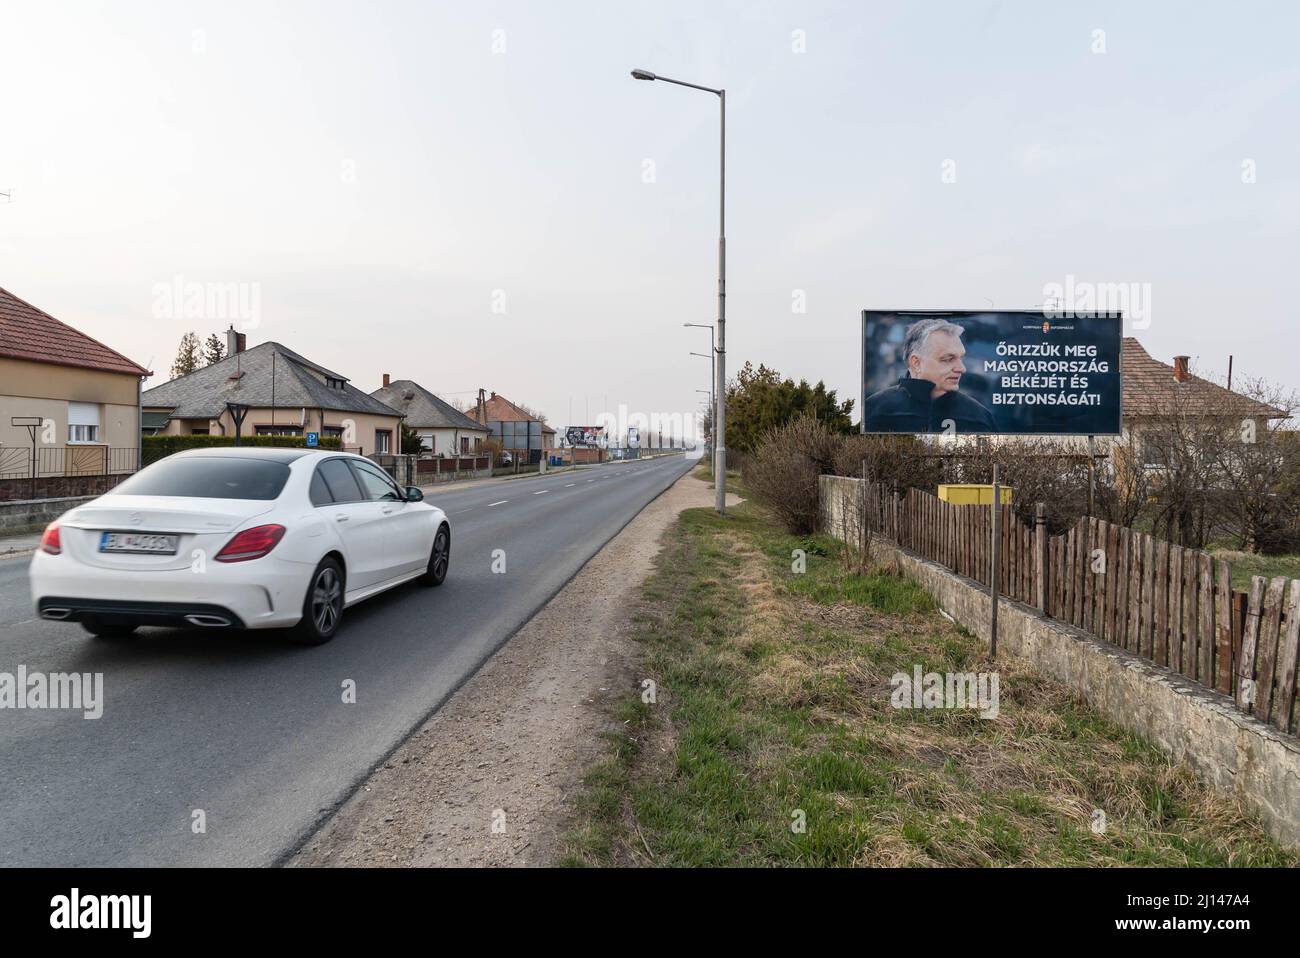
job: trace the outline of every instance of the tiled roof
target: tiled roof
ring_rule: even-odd
[[[152,373],[110,348],[60,321],[0,287],[0,357],[148,377]]]
[[[536,417],[499,395],[494,395],[485,401],[482,408],[483,414],[480,419],[478,404],[465,412],[474,421],[489,423],[496,421],[536,421]],[[554,433],[554,429],[548,425],[543,424],[543,431]]]
[[[413,428],[455,428],[485,432],[489,429],[453,407],[414,381],[404,379],[395,381],[370,393],[372,397],[404,413],[407,426]]]
[[[174,419],[217,418],[225,409],[227,403],[238,403],[255,407],[302,407],[400,417],[400,412],[349,384],[345,377],[324,368],[275,342],[267,342],[145,391],[141,398],[143,407],[170,409]],[[326,386],[313,372],[344,382],[343,389]]]
[[[1285,418],[1289,413],[1248,398],[1202,378],[1192,375],[1180,383],[1175,376],[1174,368],[1151,357],[1135,337],[1123,337],[1121,360],[1123,404],[1125,417],[1157,416],[1178,409],[1194,415],[1263,418]]]

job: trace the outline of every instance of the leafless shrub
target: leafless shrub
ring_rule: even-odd
[[[1250,551],[1278,554],[1300,550],[1300,436],[1292,427],[1291,412],[1300,408],[1300,395],[1255,379],[1237,391],[1246,399],[1286,415],[1274,417],[1226,417],[1202,432],[1208,478],[1217,513],[1235,532],[1242,547]]]
[[[942,463],[929,455],[930,446],[913,436],[864,435],[844,435],[834,456],[833,465],[835,474],[865,478],[869,481],[883,484],[894,490],[901,491],[911,488],[932,488],[942,480]]]
[[[763,433],[757,447],[745,462],[744,483],[756,500],[771,510],[786,529],[793,534],[808,534],[815,530],[818,518],[818,476],[833,473],[834,461],[840,438],[818,420],[805,416],[784,425],[770,428]]]

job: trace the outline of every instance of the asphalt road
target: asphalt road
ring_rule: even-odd
[[[0,709],[0,866],[262,865],[275,863],[296,847],[387,753],[428,716],[641,509],[696,462],[676,456],[434,492],[429,499],[447,512],[454,528],[449,579],[438,589],[403,586],[347,610],[342,633],[325,646],[301,649],[268,632],[221,634],[150,628],[125,641],[92,640],[79,626],[35,620],[29,599],[26,558],[0,559],[0,672],[103,672],[105,711],[97,721],[69,711]],[[493,550],[505,549],[506,573],[489,569]],[[342,701],[345,680],[355,681],[356,704]],[[195,810],[202,810],[207,831],[194,833]]]

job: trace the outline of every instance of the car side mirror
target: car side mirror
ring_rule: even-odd
[[[405,491],[407,501],[418,502],[423,500],[423,494],[419,488],[414,486],[408,486]]]

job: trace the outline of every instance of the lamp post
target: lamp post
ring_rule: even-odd
[[[706,390],[697,388],[695,392],[706,394],[709,398],[709,407],[711,411],[714,410],[714,394],[712,388]],[[712,445],[712,437],[710,434],[709,441],[706,445],[711,449]]]
[[[710,324],[699,324],[686,322],[682,324],[684,328],[705,328],[709,330],[710,334],[710,359],[716,358],[716,349],[714,341],[714,327]],[[717,415],[717,411],[712,398],[712,390],[710,390],[710,403],[709,407],[710,411],[711,422],[716,423]]]
[[[717,340],[714,384],[715,388],[714,443],[715,509],[720,514],[725,514],[726,451],[725,446],[725,280],[726,273],[725,206],[725,91],[656,75],[644,69],[633,69],[630,74],[637,80],[660,81],[717,95],[720,105],[720,191],[718,257],[718,303]]]
[[[714,393],[711,387],[709,393],[710,398],[709,402],[709,406],[711,417],[711,429],[716,430],[716,417],[717,413],[716,409]],[[705,358],[713,362],[716,357],[691,351],[690,355],[697,357]]]

